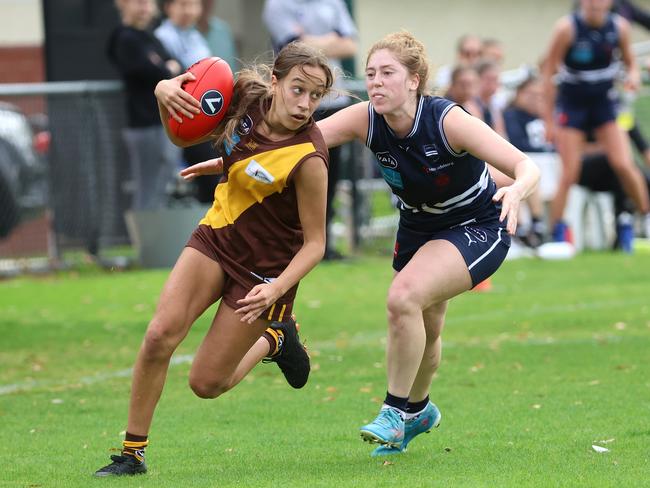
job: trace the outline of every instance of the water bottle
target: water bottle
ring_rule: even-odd
[[[633,253],[634,229],[634,219],[631,213],[627,212],[622,212],[617,219],[617,232],[618,244],[621,250],[626,253]]]

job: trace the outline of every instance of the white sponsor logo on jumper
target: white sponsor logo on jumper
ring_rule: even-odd
[[[245,170],[246,174],[258,181],[267,184],[273,183],[275,179],[271,173],[270,173],[257,162],[254,159],[250,161]]]

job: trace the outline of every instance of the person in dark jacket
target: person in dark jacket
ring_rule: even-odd
[[[120,74],[125,86],[128,125],[123,131],[123,136],[128,152],[133,183],[133,194],[132,209],[137,210],[149,210],[158,208],[164,205],[167,198],[166,187],[171,180],[180,157],[180,151],[168,140],[160,121],[157,103],[154,94],[154,88],[159,81],[178,75],[181,71],[181,65],[173,59],[149,29],[157,13],[156,0],[115,0],[123,23],[113,31],[108,40],[107,55]]]

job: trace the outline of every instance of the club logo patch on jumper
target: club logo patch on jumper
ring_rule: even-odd
[[[579,64],[587,64],[593,61],[594,57],[594,53],[590,42],[585,40],[580,40],[575,43],[574,47],[570,50],[570,56],[573,61]]]
[[[243,136],[248,135],[251,131],[253,126],[253,122],[250,116],[249,115],[245,115],[242,119],[240,119],[237,129],[237,133]]]
[[[396,158],[386,151],[376,153],[376,157],[380,165],[387,168],[397,168],[398,164]]]
[[[434,161],[438,159],[438,157],[439,153],[435,144],[424,144],[423,147],[424,153],[426,157],[429,157],[434,159]]]
[[[257,162],[254,159],[250,161],[245,170],[245,173],[254,179],[260,182],[265,184],[269,184],[273,183],[275,179],[271,173],[270,173]]]
[[[203,113],[209,116],[216,116],[222,109],[224,104],[223,101],[223,95],[219,91],[215,90],[210,90],[205,92],[201,98],[201,108]]]

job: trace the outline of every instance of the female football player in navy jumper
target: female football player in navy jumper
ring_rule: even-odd
[[[640,76],[630,45],[630,27],[627,21],[618,15],[610,13],[613,0],[581,0],[577,11],[560,19],[556,24],[542,70],[547,102],[544,118],[547,138],[554,141],[562,162],[562,175],[551,207],[551,221],[554,226],[553,233],[554,240],[561,241],[567,239],[567,228],[562,219],[570,188],[579,179],[582,153],[587,133],[591,130],[604,148],[611,165],[618,176],[626,192],[634,202],[638,211],[644,215],[646,232],[650,231],[650,205],[643,175],[634,163],[627,138],[623,131],[616,123],[616,107],[617,99],[613,83],[620,73],[619,51],[627,70],[625,89],[636,91],[640,82]],[[556,95],[553,76],[557,71],[559,84]]]
[[[440,423],[440,412],[429,400],[429,388],[441,357],[441,333],[449,300],[474,286],[495,272],[508,252],[511,234],[515,231],[519,203],[533,191],[539,178],[539,170],[527,157],[484,124],[451,101],[427,95],[426,88],[429,71],[423,45],[407,32],[399,32],[386,37],[371,48],[366,65],[366,87],[370,101],[354,104],[317,123],[328,146],[335,146],[356,139],[365,143],[374,153],[382,175],[399,201],[400,217],[393,262],[395,273],[387,298],[388,328],[387,358],[388,390],[382,410],[376,420],[360,429],[364,439],[381,444],[373,455],[402,452],[414,437]],[[489,174],[486,161],[513,178],[515,183],[497,190]],[[209,162],[185,170],[201,174],[211,171]]]
[[[224,174],[214,192],[214,203],[188,241],[165,284],[154,316],[148,327],[134,367],[127,431],[121,456],[112,456],[112,463],[97,471],[96,476],[132,475],[145,472],[144,452],[154,411],[161,394],[171,356],[194,322],[209,306],[220,300],[215,317],[193,360],[189,381],[193,391],[201,398],[214,398],[233,388],[262,358],[277,362],[290,385],[298,389],[306,383],[309,372],[309,358],[297,335],[295,323],[289,318],[299,281],[322,259],[325,248],[325,225],[328,151],[312,117],[321,99],[332,86],[333,76],[325,56],[315,49],[301,43],[291,43],[280,51],[265,80],[257,71],[246,70],[239,73],[226,119],[212,135],[224,149],[223,162]],[[162,120],[167,130],[169,113],[178,114],[166,93],[188,96],[180,86],[194,76],[189,72],[172,79],[160,82],[156,89]],[[169,135],[174,143],[182,142]]]
[[[388,329],[387,358],[388,389],[384,404],[377,418],[360,429],[363,439],[383,444],[373,454],[403,451],[413,437],[439,423],[441,414],[429,401],[428,392],[441,356],[441,333],[449,300],[479,283],[495,272],[508,252],[511,234],[515,233],[519,203],[534,190],[539,178],[539,170],[528,158],[483,123],[449,100],[429,96],[426,92],[429,69],[423,45],[408,32],[390,34],[372,46],[367,58],[365,76],[369,102],[358,103],[318,123],[328,147],[356,139],[363,141],[374,153],[384,178],[399,201],[400,216],[393,261],[395,273],[387,298]],[[497,189],[489,173],[486,162],[515,179],[512,185]]]

